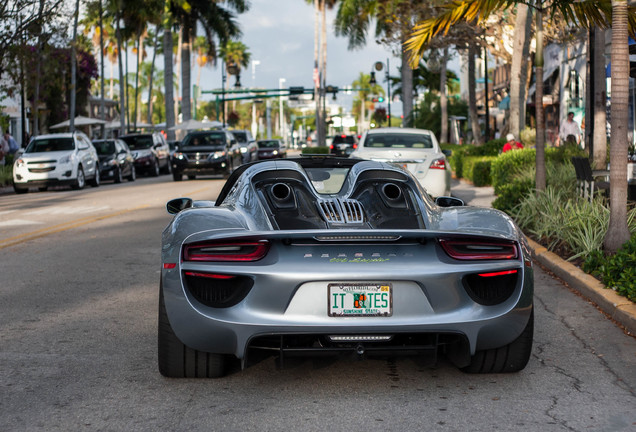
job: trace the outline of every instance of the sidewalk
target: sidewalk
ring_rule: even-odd
[[[606,315],[620,324],[632,335],[636,335],[636,304],[624,297],[620,296],[610,289],[605,288],[603,284],[574,265],[562,259],[539,244],[528,239],[532,252],[534,260],[566,283],[571,288],[577,291],[585,298],[593,302]],[[469,205],[485,207],[490,207],[496,197],[492,187],[476,187],[462,180],[453,180],[452,187],[453,195],[464,200]]]

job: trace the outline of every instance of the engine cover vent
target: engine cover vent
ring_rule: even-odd
[[[364,212],[361,204],[359,201],[351,199],[335,199],[331,200],[321,200],[317,202],[319,211],[324,219],[331,224],[359,224],[364,222]]]

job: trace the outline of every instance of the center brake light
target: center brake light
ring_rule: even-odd
[[[464,239],[439,239],[439,243],[449,257],[459,260],[511,260],[519,258],[518,249],[515,243],[511,242],[502,242],[482,240],[477,240],[473,241]]]
[[[270,244],[267,240],[261,241],[247,241],[201,242],[184,245],[183,256],[184,261],[215,262],[248,262],[257,261],[263,258],[269,250]]]

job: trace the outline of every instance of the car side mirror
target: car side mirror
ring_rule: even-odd
[[[178,198],[171,200],[167,203],[166,207],[169,214],[176,214],[185,209],[192,207],[193,200],[190,198]]]
[[[436,197],[435,202],[438,206],[443,207],[463,206],[465,205],[464,201],[458,198],[453,197],[441,196],[441,197]]]

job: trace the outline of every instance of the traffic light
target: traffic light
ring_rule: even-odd
[[[298,100],[300,94],[304,94],[304,87],[301,87],[295,86],[293,87],[289,87],[289,95],[290,95],[289,99],[292,100]]]
[[[384,102],[384,97],[382,96],[380,96],[376,99],[378,99],[378,102]]]

